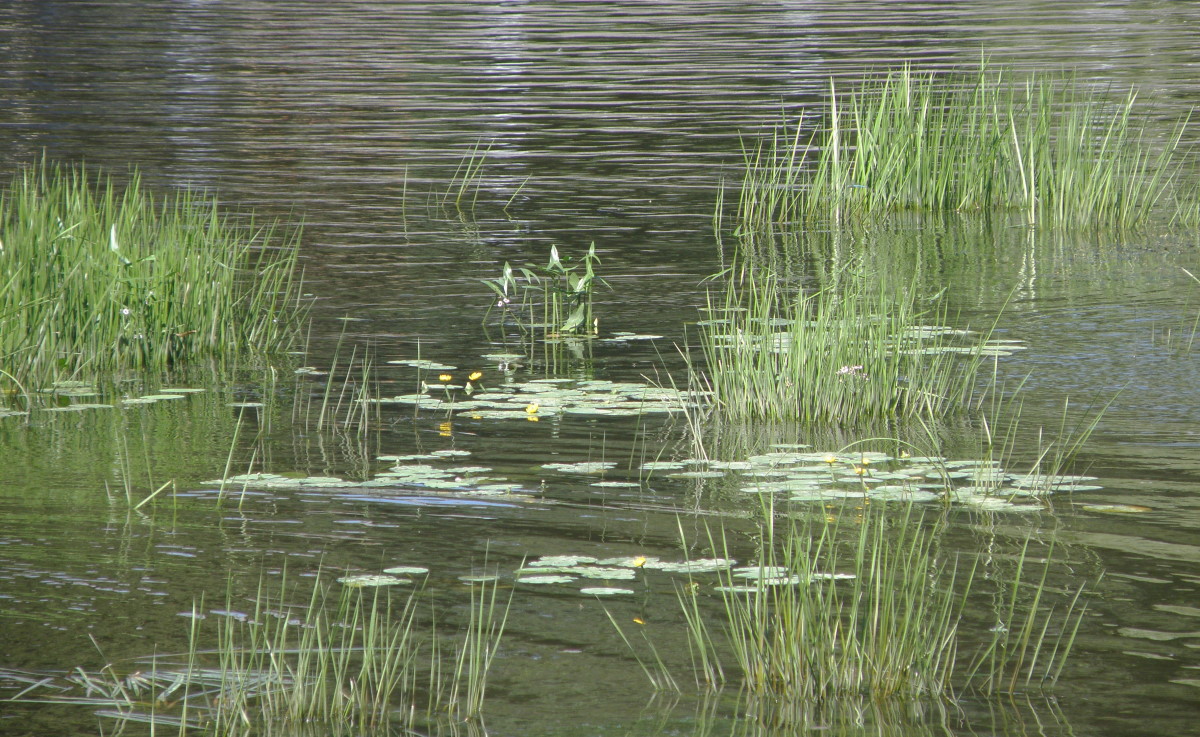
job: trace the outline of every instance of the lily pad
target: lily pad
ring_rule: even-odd
[[[388,361],[387,364],[401,365],[405,365],[424,370],[431,371],[452,371],[458,367],[452,365],[444,364],[433,361],[419,359],[417,360],[396,360]]]
[[[612,337],[601,339],[601,342],[619,342],[662,339],[664,336],[660,335],[646,334],[637,334],[625,332],[615,332]]]
[[[580,589],[580,593],[586,595],[602,596],[625,595],[631,595],[636,593],[632,590],[620,588],[602,587],[588,587]]]
[[[563,575],[533,575],[529,576],[522,576],[517,579],[518,583],[526,584],[545,585],[570,583],[576,580],[575,576]]]
[[[487,583],[494,582],[499,580],[499,576],[494,574],[476,574],[474,575],[462,575],[457,578],[461,581],[470,584],[479,583]]]
[[[336,581],[350,587],[372,587],[410,584],[414,582],[410,579],[406,579],[391,575],[369,574],[342,576]]]
[[[597,559],[591,556],[575,555],[553,555],[551,556],[544,556],[536,560],[526,563],[530,567],[559,566],[576,566],[582,564],[587,564],[596,563]]]
[[[579,566],[571,569],[571,572],[586,578],[609,580],[632,580],[636,579],[636,570],[632,568],[598,567]]]
[[[383,573],[395,575],[425,575],[429,573],[429,568],[418,566],[397,566],[389,568],[383,570]]]
[[[741,578],[754,579],[776,577],[788,574],[789,570],[786,566],[747,566],[734,569],[734,577]]]
[[[541,467],[545,469],[556,470],[565,473],[588,474],[600,473],[616,467],[616,462],[581,462],[579,463],[555,463],[543,464]]]
[[[1131,514],[1142,513],[1153,511],[1152,507],[1138,505],[1115,503],[1086,503],[1077,505],[1082,509],[1095,512]]]
[[[653,556],[628,556],[624,557],[609,558],[595,561],[598,565],[605,566],[614,566],[632,568],[654,568],[661,567],[663,564],[660,558]]]
[[[700,559],[678,563],[668,564],[661,566],[662,570],[675,573],[703,573],[720,571],[736,565],[737,561],[733,559],[716,558],[712,559]]]
[[[682,469],[686,467],[685,462],[673,461],[650,461],[642,464],[641,468],[648,471],[661,470],[671,470]]]

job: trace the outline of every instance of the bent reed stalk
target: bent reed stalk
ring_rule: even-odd
[[[828,101],[821,114],[803,114],[795,124],[780,126],[771,137],[753,146],[743,145],[744,170],[737,207],[737,235],[763,235],[805,224],[837,225],[866,217],[908,212],[939,213],[1022,213],[1028,225],[1130,228],[1145,224],[1156,212],[1188,220],[1197,209],[1195,194],[1184,194],[1176,187],[1185,159],[1179,145],[1187,118],[1168,131],[1155,131],[1149,112],[1139,108],[1134,91],[1115,99],[1089,88],[1072,75],[1032,76],[1021,82],[982,63],[975,72],[920,73],[907,66],[882,76],[865,78],[849,92],[830,82]]]
[[[93,176],[83,167],[65,167],[42,162],[16,174],[0,200],[0,350],[9,380],[37,389],[65,377],[112,375],[124,371],[161,371],[182,362],[211,357],[221,363],[238,356],[280,353],[293,347],[305,311],[301,304],[301,281],[297,272],[298,232],[280,233],[276,226],[236,221],[221,213],[216,200],[186,190],[160,202],[146,191],[136,170],[121,188],[108,175]]]

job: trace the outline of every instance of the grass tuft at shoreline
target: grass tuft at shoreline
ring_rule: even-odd
[[[0,199],[0,351],[4,379],[32,392],[63,379],[112,376],[127,371],[153,372],[186,362],[211,359],[219,364],[236,357],[277,353],[293,348],[304,312],[297,269],[298,232],[282,233],[273,225],[259,226],[249,220],[236,222],[221,212],[216,199],[185,191],[160,200],[148,192],[135,171],[123,187],[105,175],[94,175],[81,166],[65,167],[44,162],[16,173]]]
[[[748,236],[782,232],[804,225],[834,226],[868,217],[890,217],[903,213],[975,213],[986,217],[1018,212],[1028,226],[1135,228],[1158,216],[1191,223],[1197,210],[1194,191],[1179,188],[1186,158],[1179,145],[1187,120],[1161,131],[1133,91],[1116,97],[1092,88],[1071,75],[1036,75],[1024,79],[980,65],[977,70],[936,73],[904,68],[882,75],[868,76],[849,90],[830,82],[827,102],[818,113],[806,113],[757,144],[744,146],[744,168],[737,206],[737,235]]]

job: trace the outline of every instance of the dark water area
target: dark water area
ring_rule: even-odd
[[[304,225],[302,258],[314,308],[309,365],[324,369],[356,347],[376,356],[384,396],[415,391],[416,373],[384,362],[424,358],[513,380],[562,377],[660,382],[685,370],[675,345],[693,339],[709,276],[723,265],[712,221],[718,192],[740,176],[741,145],[822,102],[830,85],[909,63],[922,69],[974,68],[982,56],[1015,72],[1073,70],[1081,84],[1120,99],[1133,87],[1165,134],[1200,101],[1200,6],[1178,2],[203,2],[9,2],[0,2],[0,169],[7,173],[42,158],[105,169],[119,177],[135,166],[153,190],[209,189],[232,208]],[[262,574],[369,571],[403,563],[433,568],[429,587],[447,622],[465,617],[459,574],[516,569],[524,558],[550,554],[704,556],[704,522],[724,518],[734,531],[747,503],[720,481],[643,476],[640,463],[690,455],[678,420],[557,417],[535,423],[430,417],[390,407],[366,440],[315,430],[291,410],[320,383],[247,369],[243,381],[175,402],[106,413],[0,417],[0,673],[54,674],[183,648],[193,604],[251,597]],[[836,734],[1193,734],[1200,701],[1200,354],[1187,346],[1200,306],[1198,234],[1165,230],[1126,237],[918,228],[874,234],[881,265],[947,292],[958,319],[1024,341],[1028,349],[1000,361],[1009,382],[1026,378],[1023,421],[1056,429],[1065,401],[1076,419],[1112,400],[1080,459],[1102,488],[1057,496],[1041,514],[956,512],[947,546],[1011,551],[1028,537],[1058,540],[1052,580],[1065,590],[1086,582],[1092,597],[1074,654],[1052,699],[1033,692],[1002,704],[967,694],[950,709],[872,713],[859,725],[823,724]],[[671,580],[650,578],[637,597],[601,603],[571,591],[519,588],[485,708],[488,735],[751,733],[734,698],[655,697],[604,613],[645,620],[661,650],[688,662]],[[483,323],[493,296],[478,280],[498,276],[504,261],[544,263],[551,245],[578,256],[593,242],[610,288],[596,293],[602,336],[618,330],[664,336],[515,361],[482,357],[514,349],[511,336]],[[387,466],[378,456],[454,449],[532,494],[533,500],[439,498],[416,490],[255,490],[223,498],[211,484],[226,471],[233,445],[236,469],[366,479]],[[113,727],[86,707],[0,703],[0,735],[96,734]],[[458,209],[452,203],[455,173],[473,151],[483,154],[479,186]],[[541,465],[599,460],[614,462],[606,488]],[[131,477],[139,497],[174,479],[176,500],[131,511],[121,481]],[[781,433],[754,441],[836,446],[838,439]],[[1085,503],[1144,505],[1137,515],[1089,511]],[[227,404],[266,398],[269,406],[246,414]],[[738,558],[753,557],[753,543],[735,536]]]

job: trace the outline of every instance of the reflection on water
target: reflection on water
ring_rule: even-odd
[[[1131,84],[1160,109],[1164,129],[1196,103],[1196,6],[1177,2],[527,2],[96,2],[5,3],[0,9],[0,161],[10,168],[41,156],[122,170],[136,164],[150,185],[214,187],[227,203],[306,222],[307,287],[318,297],[313,362],[327,367],[338,335],[386,360],[424,358],[464,365],[521,342],[479,325],[491,294],[480,284],[505,262],[542,261],[551,243],[573,252],[595,241],[611,290],[596,293],[602,332],[626,330],[666,335],[654,344],[596,344],[587,354],[533,356],[515,371],[610,379],[677,378],[683,370],[672,343],[685,341],[719,257],[711,230],[715,192],[738,175],[740,142],[821,99],[830,76],[852,77],[907,61],[931,67],[976,64],[981,54],[1019,69],[1077,69],[1082,81],[1121,95]],[[152,642],[179,642],[179,621],[199,590],[251,592],[260,570],[288,565],[375,570],[385,563],[444,561],[447,576],[568,549],[619,555],[679,555],[679,511],[717,504],[705,483],[654,479],[631,490],[542,475],[543,463],[617,460],[628,473],[646,460],[690,453],[671,421],[616,423],[594,419],[504,426],[389,413],[378,431],[363,439],[293,428],[285,406],[242,427],[225,398],[93,418],[1,419],[0,667],[54,670],[144,654]],[[1200,272],[1192,243],[1158,237],[1057,239],[1016,229],[913,223],[837,245],[859,250],[888,273],[946,293],[964,321],[987,324],[1002,310],[998,330],[1030,347],[998,368],[1012,382],[1028,375],[1028,421],[1056,427],[1064,399],[1080,409],[1114,400],[1083,458],[1105,486],[1077,500],[1144,505],[1151,511],[1125,515],[1082,510],[1065,497],[1034,518],[963,517],[960,544],[987,528],[1007,544],[1056,531],[1078,573],[1107,570],[1058,701],[1013,707],[965,699],[959,711],[853,716],[909,734],[1187,732],[1197,699],[1197,425],[1197,358],[1161,336],[1189,332],[1200,290],[1179,268]],[[597,605],[561,595],[524,598],[497,674],[492,734],[551,734],[546,715],[571,706],[600,734],[753,730],[730,716],[755,710],[726,695],[713,706],[654,702]],[[276,472],[370,477],[377,456],[449,447],[471,449],[475,461],[540,488],[536,504],[423,504],[419,494],[256,493],[222,498],[199,482],[221,475],[237,432],[245,463]],[[460,161],[480,142],[488,151],[474,213],[440,205]],[[80,717],[22,708],[0,715],[0,733],[53,733]],[[119,480],[132,474],[139,495],[174,477],[185,498],[131,513]],[[650,596],[616,605],[622,615],[673,624],[673,609]],[[798,264],[806,279],[819,278],[833,246],[817,237]],[[387,395],[416,391],[411,375],[383,374]],[[703,518],[683,517],[689,540],[702,540]],[[835,714],[809,719],[851,734]]]

